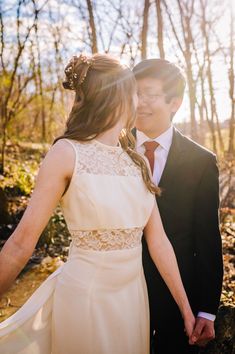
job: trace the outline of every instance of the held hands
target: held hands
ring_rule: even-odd
[[[185,330],[186,334],[190,339],[192,335],[195,327],[195,322],[196,324],[195,318],[191,310],[188,312],[184,315],[183,314],[184,322]]]
[[[189,336],[189,344],[195,344],[202,347],[206,345],[209,341],[215,338],[214,323],[214,322],[205,318],[199,317],[196,318],[195,326],[194,328],[191,336]]]

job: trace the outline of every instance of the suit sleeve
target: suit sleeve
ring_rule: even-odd
[[[195,245],[196,255],[195,253],[197,285],[198,301],[199,310],[207,313],[216,314],[219,304],[222,287],[223,273],[222,246],[219,225],[219,174],[215,156],[210,155],[199,184],[196,197],[195,218]]]

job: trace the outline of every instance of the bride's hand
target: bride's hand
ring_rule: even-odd
[[[185,331],[187,336],[190,338],[193,332],[195,324],[195,318],[192,312],[193,311],[189,311],[188,313],[183,316],[184,320]]]

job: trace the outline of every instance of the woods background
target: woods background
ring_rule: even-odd
[[[34,185],[34,179],[39,163],[55,137],[61,133],[71,107],[73,98],[71,94],[64,91],[62,87],[64,68],[71,56],[83,52],[93,53],[100,52],[110,53],[120,58],[131,67],[142,59],[154,57],[165,58],[177,64],[183,69],[187,82],[187,90],[183,105],[175,118],[176,125],[187,135],[217,153],[220,170],[221,204],[221,226],[224,250],[225,268],[225,277],[222,304],[229,311],[234,305],[234,201],[235,99],[234,86],[235,4],[233,0],[218,1],[214,0],[125,0],[96,0],[92,1],[84,0],[1,0],[0,5],[0,120],[0,222],[1,244],[3,244],[18,222],[26,205]],[[66,257],[69,235],[65,232],[66,226],[58,209],[53,216],[41,238],[31,262],[40,263],[45,255]],[[231,316],[226,326],[225,320],[219,327],[229,326],[230,331],[222,331],[221,338],[211,353],[229,353],[234,348],[233,339],[235,326]],[[5,309],[11,305],[4,303],[1,308]],[[227,348],[222,350],[218,343]]]

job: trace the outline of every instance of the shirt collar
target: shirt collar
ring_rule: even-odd
[[[149,141],[156,141],[161,147],[167,151],[169,151],[172,142],[173,136],[173,125],[171,125],[167,130],[160,135],[154,139],[152,139],[146,136],[143,132],[136,130],[136,142],[137,148],[143,145],[144,142]]]

